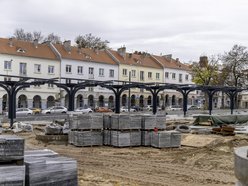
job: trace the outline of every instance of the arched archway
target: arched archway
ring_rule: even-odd
[[[174,94],[172,97],[172,105],[176,105],[176,96]]]
[[[178,100],[178,105],[182,106],[183,104],[183,100],[184,99],[180,98]]]
[[[47,108],[55,105],[55,98],[53,96],[49,96],[47,99]]]
[[[152,105],[152,99],[150,95],[149,95],[147,99],[147,103],[148,105]]]
[[[88,98],[88,106],[92,108],[94,108],[94,96],[93,95],[89,95]]]
[[[127,95],[125,94],[123,95],[122,96],[122,106],[127,106]]]
[[[114,97],[113,96],[109,96],[108,105],[109,109],[110,108],[114,107]]]
[[[67,94],[66,93],[65,98],[64,102],[65,100],[64,104],[67,109],[69,105],[69,95]]]
[[[99,107],[104,107],[105,106],[104,101],[104,97],[105,96],[101,95],[99,97]]]
[[[166,94],[165,99],[165,106],[169,106],[169,96],[170,95]]]
[[[3,94],[2,101],[2,111],[7,111],[8,97],[6,93],[4,96]]]
[[[18,108],[27,108],[27,99],[26,95],[23,95],[23,94],[19,96],[18,99]]]
[[[33,108],[41,108],[41,97],[38,95],[37,95],[33,97]]]
[[[157,106],[160,106],[160,98],[161,97],[157,96]]]
[[[139,99],[139,105],[140,107],[144,107],[144,96],[142,94]]]
[[[135,95],[132,95],[131,98],[131,106],[135,106]]]
[[[84,105],[83,96],[80,94],[79,94],[76,99],[76,103],[77,109],[79,107],[83,107]]]

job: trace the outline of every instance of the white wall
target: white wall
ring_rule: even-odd
[[[61,77],[71,78],[82,79],[90,79],[89,72],[89,68],[92,67],[94,68],[94,77],[92,80],[106,81],[111,80],[118,80],[119,71],[118,69],[118,65],[113,65],[101,63],[92,62],[88,62],[75,60],[66,59],[62,59],[61,66]],[[109,90],[104,88],[96,87],[94,88],[94,92],[108,92],[112,93],[113,92]],[[70,65],[72,66],[72,70],[71,73],[66,73],[66,65]],[[78,74],[78,66],[83,66],[83,74]],[[99,70],[100,68],[104,69],[104,76],[99,76]],[[113,69],[114,71],[114,77],[110,77],[109,74],[110,69]],[[85,89],[81,91],[88,91],[88,88]]]

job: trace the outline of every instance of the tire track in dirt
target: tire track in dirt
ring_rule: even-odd
[[[175,185],[183,185],[187,184],[192,185],[234,185],[233,171],[228,171],[215,170],[201,169],[197,168],[191,165],[187,165],[167,162],[166,157],[156,156],[151,159],[147,160],[146,158],[134,156],[131,157],[123,155],[115,156],[112,155],[108,156],[104,156],[100,154],[89,152],[80,152],[69,155],[78,160],[81,166],[80,170],[85,171],[89,170],[104,175],[113,175],[113,177],[119,177],[126,180],[127,179],[146,184],[154,184],[165,185],[168,183]]]

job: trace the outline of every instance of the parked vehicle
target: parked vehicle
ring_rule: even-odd
[[[41,109],[39,108],[31,108],[29,109],[33,111],[33,114],[40,114],[41,113]]]
[[[120,112],[129,112],[128,109],[128,108],[129,107],[123,106],[120,108]],[[136,112],[136,110],[132,108],[130,108],[130,112]]]
[[[28,108],[17,108],[16,110],[16,114],[17,116],[26,115],[32,115],[33,113],[33,111]]]
[[[131,108],[136,110],[137,111],[141,111],[141,107],[137,106],[131,106]]]
[[[153,106],[151,105],[147,105],[144,109],[144,110],[151,111],[153,110]],[[161,107],[157,107],[157,111],[161,111],[162,110]]]
[[[90,108],[88,108],[80,107],[76,109],[75,112],[84,113],[91,113],[94,111]]]
[[[173,105],[169,107],[168,106],[166,110],[177,111],[182,110],[182,106],[178,105]]]
[[[106,107],[97,107],[95,110],[95,112],[112,112],[112,110]]]
[[[188,110],[199,110],[201,108],[195,105],[189,105],[188,108]]]
[[[46,109],[42,110],[42,114],[48,114],[63,113],[67,113],[67,108],[62,106],[54,106],[50,107]]]

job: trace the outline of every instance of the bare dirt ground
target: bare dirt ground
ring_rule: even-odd
[[[81,148],[70,145],[64,145],[46,144],[35,139],[35,133],[19,133],[18,135],[25,138],[26,149],[42,149],[47,148],[55,151],[65,156],[71,157],[76,159],[78,163],[78,171],[79,185],[85,186],[90,185],[116,186],[123,185],[150,185],[187,186],[208,186],[235,185],[236,179],[234,173],[233,150],[235,147],[248,145],[248,136],[243,135],[237,136],[227,136],[207,135],[185,134],[181,143],[190,144],[189,146],[183,146],[180,148],[158,149],[145,147],[127,148],[97,147],[87,147]],[[195,147],[188,147],[190,146],[197,146]]]

